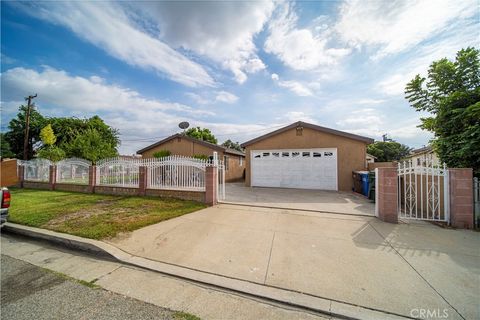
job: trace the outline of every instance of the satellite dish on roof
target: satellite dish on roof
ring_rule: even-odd
[[[180,124],[179,122],[179,127],[184,130],[188,128],[189,127],[189,123],[187,122],[181,122]]]

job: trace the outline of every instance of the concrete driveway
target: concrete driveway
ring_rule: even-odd
[[[351,192],[345,192],[314,190],[277,188],[246,187],[243,182],[238,183],[226,183],[226,198],[222,202],[226,203],[248,205],[266,207],[304,210],[326,212],[349,214],[359,215],[374,216],[375,205],[365,197]]]
[[[469,231],[444,229],[427,223],[405,224],[395,225],[384,223],[372,217],[253,207],[222,204],[141,229],[109,241],[114,245],[129,253],[150,259],[229,277],[300,292],[307,294],[407,316],[415,315],[416,310],[446,310],[450,319],[472,319],[480,317],[478,305],[480,298],[480,234]]]

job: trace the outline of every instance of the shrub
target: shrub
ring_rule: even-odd
[[[209,158],[209,156],[201,154],[196,154],[198,155],[193,155],[193,158],[203,160],[208,160]]]
[[[161,158],[170,156],[171,154],[172,153],[168,150],[161,150],[159,151],[158,151],[154,153],[153,152],[153,157],[157,158]]]

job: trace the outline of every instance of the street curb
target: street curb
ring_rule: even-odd
[[[269,286],[192,269],[135,256],[125,252],[114,246],[97,240],[89,239],[42,229],[25,226],[7,222],[2,229],[7,232],[51,242],[65,246],[71,249],[85,251],[91,254],[108,258],[126,264],[184,279],[230,291],[308,311],[345,319],[411,319],[411,318],[400,315],[324,298],[300,292]]]

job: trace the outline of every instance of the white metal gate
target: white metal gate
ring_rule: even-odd
[[[398,210],[399,218],[410,219],[449,222],[450,218],[449,211],[449,182],[448,171],[445,164],[440,165],[433,162],[423,163],[419,165],[410,161],[398,163]]]
[[[225,200],[225,163],[222,161],[218,159],[218,153],[214,151],[213,156],[213,164],[216,166],[217,170],[217,199],[220,200]]]

